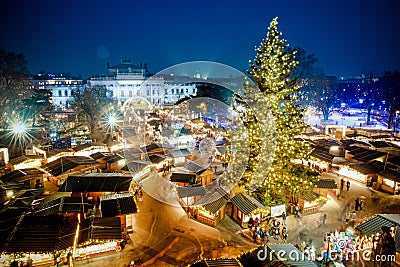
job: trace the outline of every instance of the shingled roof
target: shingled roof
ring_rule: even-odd
[[[10,253],[13,252],[52,252],[56,250],[62,250],[72,246],[74,240],[77,223],[70,223],[62,217],[54,216],[28,216],[22,216],[14,231],[7,233],[8,239],[1,247],[1,251]]]
[[[22,155],[15,158],[10,159],[9,162],[12,165],[16,165],[22,163],[26,161],[34,161],[43,159],[43,157],[42,156],[34,155]]]
[[[353,155],[353,158],[357,160],[366,162],[386,155],[388,153],[377,151],[355,146],[351,146],[346,148],[347,153]]]
[[[132,161],[128,163],[123,167],[120,169],[124,171],[138,172],[142,170],[142,169],[148,165],[149,165],[149,162],[145,161],[137,160],[136,161]]]
[[[311,156],[318,159],[326,162],[330,162],[331,163],[334,157],[334,155],[331,155],[327,149],[320,148],[316,148],[311,151],[310,156]]]
[[[238,259],[244,267],[267,267],[265,266],[272,267],[286,267],[290,266],[283,261],[279,261],[276,255],[272,251],[270,247],[266,246],[260,246],[256,248],[255,248],[244,253],[239,256],[238,255]],[[260,259],[258,255],[259,251],[263,251],[261,255],[263,258]],[[264,259],[264,255],[266,255],[265,259]]]
[[[27,169],[18,169],[4,175],[0,177],[0,180],[3,182],[15,181],[16,182],[22,182],[28,179],[30,179],[28,176],[26,179],[26,176],[35,175],[39,176],[44,174],[45,173],[35,168],[29,168]]]
[[[242,212],[246,215],[250,214],[257,209],[262,209],[267,210],[267,208],[262,204],[252,197],[249,196],[244,194],[240,193],[231,198],[231,202]]]
[[[197,196],[201,196],[205,195],[206,191],[204,187],[202,186],[190,186],[186,187],[182,186],[178,186],[180,187],[177,187],[177,191],[179,198],[190,197]]]
[[[112,164],[119,161],[124,159],[124,157],[118,154],[113,154],[111,155],[107,155],[104,159],[107,163]]]
[[[203,259],[196,262],[189,266],[194,267],[242,267],[238,259],[234,258],[220,258],[218,259]]]
[[[384,226],[390,227],[394,226],[397,227],[396,230],[395,238],[396,242],[396,251],[400,253],[400,214],[377,214],[355,226],[355,229],[363,234],[370,236],[377,233],[382,233],[382,231],[381,227]]]
[[[39,205],[36,210],[35,216],[46,216],[55,214],[59,213],[72,212],[86,212],[94,206],[88,203],[87,197],[62,197],[49,201],[45,202]]]
[[[107,218],[97,217],[93,217],[92,220],[92,224],[90,234],[90,239],[101,240],[121,240],[122,238],[121,222],[119,217],[111,217]]]
[[[268,245],[275,253],[277,252],[281,253],[278,255],[285,255],[284,257],[287,264],[293,267],[317,267],[318,265],[310,260],[306,257],[302,258],[303,252],[297,249],[294,245],[289,243],[284,243],[286,244],[272,244]],[[294,256],[298,254],[298,257]]]
[[[332,189],[338,189],[338,187],[335,181],[336,180],[330,179],[320,179],[316,184],[317,188]]]
[[[171,182],[182,182],[191,184],[195,184],[196,182],[196,176],[195,174],[187,173],[177,173],[175,172],[171,174],[170,179]]]
[[[95,160],[88,157],[80,156],[68,156],[66,157],[62,157],[45,165],[44,168],[45,170],[54,176],[57,176],[63,173],[73,169],[81,165],[100,165],[100,163]]]
[[[393,181],[400,182],[400,172],[399,172],[395,170],[387,169],[380,172],[379,175],[385,177],[383,178],[389,179]]]
[[[204,167],[196,163],[196,162],[191,161],[187,163],[183,168],[185,168],[185,169],[190,171],[196,173],[200,172],[204,170]]]
[[[113,217],[119,215],[137,213],[137,207],[135,202],[133,193],[128,192],[121,194],[113,194],[102,196],[100,198],[100,204],[102,217]]]
[[[216,213],[226,204],[229,199],[229,193],[224,191],[224,189],[220,188],[218,188],[214,191],[209,193],[198,200],[194,205],[201,205],[205,209],[211,213],[215,214]]]
[[[73,175],[69,176],[66,180],[61,186],[58,191],[61,192],[125,192],[129,190],[130,185],[132,178],[131,174],[109,173],[87,173],[89,174]]]

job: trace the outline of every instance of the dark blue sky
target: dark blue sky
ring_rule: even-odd
[[[95,74],[106,73],[106,63],[117,64],[124,57],[130,58],[135,62],[148,62],[150,71],[155,72],[175,64],[196,60],[217,61],[245,71],[248,67],[248,60],[253,59],[255,55],[254,49],[265,36],[269,23],[275,16],[279,16],[279,30],[283,32],[283,36],[292,47],[300,46],[320,59],[317,65],[324,69],[326,74],[348,77],[371,71],[379,73],[385,70],[400,69],[400,0],[341,0],[253,1],[225,1],[213,0],[187,1],[103,0],[90,1],[86,0],[51,1],[45,0],[34,1],[26,0],[0,0],[0,47],[26,55],[31,72],[46,71],[69,72],[75,75],[81,74],[85,77]]]

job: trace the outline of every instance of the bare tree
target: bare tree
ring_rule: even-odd
[[[27,68],[27,61],[22,53],[16,54],[13,52],[7,51],[1,48],[0,51],[0,120],[3,124],[10,121],[20,119],[16,111],[22,106],[22,100],[30,96],[30,87],[29,72]]]

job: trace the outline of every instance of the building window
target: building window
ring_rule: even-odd
[[[168,89],[165,89],[164,92],[164,94],[168,94]]]
[[[124,97],[124,93],[123,89],[120,93],[120,96],[123,97]]]
[[[132,97],[133,95],[132,90],[130,90],[129,93],[129,97]]]
[[[61,98],[62,94],[62,91],[60,90],[59,89],[58,94]]]
[[[64,93],[67,98],[68,96],[68,91],[66,90],[65,89]]]
[[[174,89],[173,90],[172,88],[171,93],[174,94]]]
[[[150,90],[149,89],[145,90],[147,91],[147,96],[151,95],[150,94]]]

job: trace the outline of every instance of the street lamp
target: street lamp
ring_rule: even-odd
[[[22,123],[18,123],[13,126],[13,133],[18,136],[21,136],[25,134],[26,130],[26,126]]]
[[[23,151],[23,147],[26,141],[31,138],[27,130],[27,128],[25,124],[21,122],[19,122],[14,124],[13,123],[11,130],[7,135],[11,138],[11,142],[10,142],[15,148],[18,147]]]
[[[117,120],[115,116],[113,115],[111,115],[108,119],[108,123],[112,129],[115,125]]]

